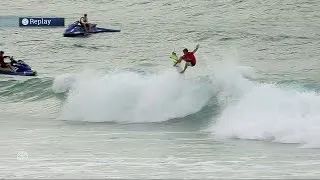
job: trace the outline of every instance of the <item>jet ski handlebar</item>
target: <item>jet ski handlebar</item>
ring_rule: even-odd
[[[18,62],[12,57],[14,56],[10,56],[10,58],[11,64],[16,63]]]

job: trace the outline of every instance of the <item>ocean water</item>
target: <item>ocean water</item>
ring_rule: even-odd
[[[257,1],[249,0],[185,1],[177,0],[150,1],[146,0],[118,1],[97,0],[91,2],[85,1],[1,0],[0,5],[0,49],[18,59],[23,59],[39,73],[37,77],[0,76],[0,178],[121,178],[192,179],[227,178],[319,178],[320,160],[320,81],[319,77],[320,37],[320,2],[315,0],[303,1],[275,0]],[[101,27],[121,28],[121,32],[115,33],[94,34],[86,38],[68,38],[61,36],[65,28],[20,28],[14,26],[13,19],[22,16],[43,16],[64,17],[67,25],[79,19],[83,13],[87,13],[90,21]],[[175,71],[169,58],[173,49],[180,55],[183,48],[193,49],[197,43],[201,45],[196,54],[198,60],[196,66],[188,69],[183,76]]]

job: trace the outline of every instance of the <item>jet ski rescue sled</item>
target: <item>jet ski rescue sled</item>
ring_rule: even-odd
[[[12,58],[14,57],[11,57],[10,60],[11,61],[10,64],[12,68],[11,70],[8,66],[8,68],[4,68],[0,67],[0,74],[12,75],[27,76],[36,76],[37,74],[37,72],[33,70],[32,69],[29,65],[24,62],[25,61],[19,60],[17,61]]]
[[[120,30],[114,29],[112,29],[100,28],[96,26],[98,24],[91,24],[91,30],[88,32],[85,31],[84,27],[82,27],[79,21],[75,21],[74,23],[70,24],[66,30],[65,31],[63,35],[65,37],[71,37],[84,36],[96,33],[111,32],[120,32]]]

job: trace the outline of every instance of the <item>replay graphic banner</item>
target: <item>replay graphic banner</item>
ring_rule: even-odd
[[[54,18],[36,17],[19,17],[19,26],[22,27],[64,27],[65,25],[65,19],[63,18]]]

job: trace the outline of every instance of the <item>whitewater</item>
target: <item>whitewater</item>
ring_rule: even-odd
[[[80,74],[79,76],[65,75],[56,78],[53,86],[54,92],[68,92],[66,100],[62,112],[61,119],[70,120],[80,120],[96,122],[109,122],[113,121],[120,122],[143,123],[150,122],[160,122],[169,120],[175,118],[180,118],[197,112],[209,102],[212,93],[208,84],[199,82],[186,80],[175,72],[148,75],[144,75],[133,72],[122,72],[120,73],[101,74],[95,75]]]

